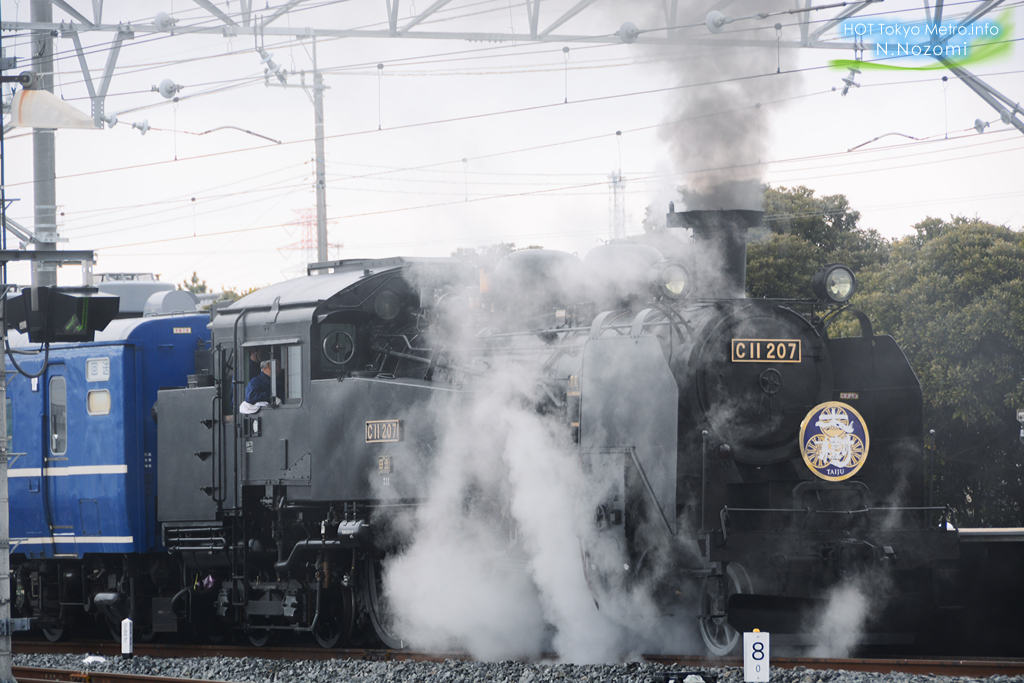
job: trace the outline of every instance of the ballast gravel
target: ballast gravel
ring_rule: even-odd
[[[248,683],[336,683],[340,682],[387,683],[659,683],[670,672],[697,670],[682,667],[640,662],[606,665],[589,665],[529,663],[515,661],[487,662],[448,660],[443,662],[375,661],[338,660],[324,661],[267,660],[256,658],[155,658],[139,656],[127,660],[119,657],[96,658],[87,663],[84,655],[19,655],[14,656],[14,666],[128,673],[166,677]],[[977,680],[992,683],[1024,683],[1024,676],[994,676],[983,679],[895,673],[883,674],[841,671],[821,671],[799,667],[792,669],[772,669],[770,683],[972,683]],[[702,668],[703,683],[744,683],[742,668]],[[701,683],[701,679],[689,679],[684,683]]]

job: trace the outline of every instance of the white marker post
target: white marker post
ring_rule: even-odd
[[[133,624],[131,618],[125,618],[121,623],[121,652],[122,658],[129,659],[133,657]]]
[[[755,629],[754,632],[743,633],[744,679],[746,683],[767,683],[769,679],[769,633]]]

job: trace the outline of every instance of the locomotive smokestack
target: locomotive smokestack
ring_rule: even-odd
[[[679,212],[674,211],[674,204],[670,203],[670,210],[666,217],[666,226],[692,229],[695,243],[709,258],[699,263],[698,282],[716,282],[709,269],[715,269],[720,275],[717,281],[719,285],[714,292],[703,290],[699,295],[732,298],[743,298],[745,293],[746,253],[747,229],[759,226],[764,211],[750,210],[695,210]]]

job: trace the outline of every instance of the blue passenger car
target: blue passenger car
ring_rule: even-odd
[[[31,378],[16,371],[8,359],[8,429],[11,436],[9,466],[11,555],[24,555],[24,562],[47,558],[81,558],[92,553],[144,553],[160,548],[161,536],[156,520],[158,462],[155,406],[158,389],[186,386],[188,375],[196,373],[196,350],[209,344],[208,314],[191,314],[115,320],[92,343],[53,345],[44,360],[44,354],[16,356],[24,372],[40,376]]]

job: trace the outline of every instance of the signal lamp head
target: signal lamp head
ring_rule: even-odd
[[[672,300],[679,300],[689,295],[691,288],[691,279],[687,269],[678,263],[663,261],[653,267],[651,275],[651,283],[655,291],[655,295]]]
[[[828,264],[820,269],[814,276],[812,282],[812,287],[815,295],[819,301],[839,304],[846,303],[856,291],[856,280],[852,271],[846,266],[839,264]]]

